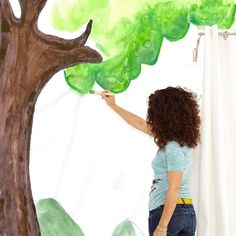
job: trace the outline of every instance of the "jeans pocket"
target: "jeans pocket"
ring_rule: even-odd
[[[178,235],[178,234],[181,230],[183,228],[183,224],[182,220],[183,214],[177,213],[178,214],[173,214],[170,221],[168,225],[168,228],[167,235],[174,236]]]
[[[162,215],[158,212],[153,212],[155,213],[150,214],[148,218],[149,234],[149,236],[153,236],[153,234],[156,228],[159,223],[161,216]]]

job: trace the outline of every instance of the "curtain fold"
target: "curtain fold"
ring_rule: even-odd
[[[201,129],[201,143],[196,151],[194,149],[194,172],[192,184],[194,198],[196,207],[198,223],[197,228],[197,236],[225,236],[236,235],[230,220],[233,215],[233,209],[235,209],[235,205],[232,197],[235,190],[232,180],[232,176],[236,177],[236,174],[228,167],[235,166],[235,161],[233,158],[233,148],[235,144],[231,132],[235,133],[235,129],[234,120],[236,112],[236,107],[233,101],[235,90],[234,64],[235,60],[232,60],[232,52],[236,53],[235,44],[236,40],[231,38],[225,39],[217,33],[219,32],[217,25],[205,27],[202,86],[201,117],[202,122]]]

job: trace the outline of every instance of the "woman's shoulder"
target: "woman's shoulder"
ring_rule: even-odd
[[[165,148],[180,148],[181,147],[180,143],[174,140],[170,140],[172,141],[168,141],[165,146]]]
[[[172,151],[177,150],[181,150],[185,152],[188,151],[190,151],[191,147],[190,149],[189,147],[184,145],[185,146],[181,146],[180,143],[174,140],[170,140],[172,141],[168,141],[165,146],[165,151],[174,150]]]

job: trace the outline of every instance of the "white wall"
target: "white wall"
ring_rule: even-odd
[[[65,81],[62,71],[53,77],[43,90],[37,101],[34,118],[31,148],[30,170],[33,194],[35,202],[43,198],[53,197],[58,200],[88,236],[97,235],[109,236],[117,225],[126,218],[130,218],[141,230],[144,235],[148,235],[148,196],[153,175],[151,167],[151,162],[154,157],[157,147],[151,138],[129,126],[116,114],[106,104],[98,95],[88,95],[81,97],[70,90]],[[185,38],[177,42],[164,41],[158,61],[155,66],[142,65],[142,72],[138,79],[134,80],[126,91],[121,94],[116,95],[117,104],[132,112],[144,118],[146,117],[148,95],[155,90],[169,86],[186,86],[201,95],[201,47],[200,49],[199,62],[195,63],[192,60],[192,50],[196,46],[197,32],[196,26],[191,26],[190,30]],[[57,32],[51,28],[47,16],[50,9],[48,5],[40,19],[40,29],[45,32],[55,33],[65,37],[72,37],[77,34],[70,35]],[[97,85],[96,90],[102,90]],[[87,45],[94,45],[91,41]]]

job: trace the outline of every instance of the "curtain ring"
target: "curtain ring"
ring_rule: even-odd
[[[223,36],[224,40],[227,40],[228,36],[228,32],[226,31],[224,31]]]

